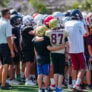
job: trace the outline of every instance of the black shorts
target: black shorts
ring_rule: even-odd
[[[65,62],[65,54],[57,53],[52,53],[51,55],[53,64],[54,66],[54,74],[59,74],[64,75]]]
[[[9,44],[0,44],[0,52],[1,60],[3,65],[6,64],[12,64],[12,60],[10,51],[8,45]]]
[[[23,63],[30,62],[28,61],[33,62],[34,62],[34,52],[30,50],[28,51],[23,51]]]

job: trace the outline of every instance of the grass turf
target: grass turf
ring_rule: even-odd
[[[0,92],[38,92],[38,86],[34,86],[34,87],[22,85],[17,85],[19,86],[12,86],[14,87],[10,90],[0,90]],[[70,89],[66,89],[67,88],[63,89],[66,91],[64,92],[74,92]],[[85,92],[92,92],[92,90],[85,90]]]

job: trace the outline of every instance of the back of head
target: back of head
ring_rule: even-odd
[[[11,10],[8,8],[3,8],[1,11],[1,15],[4,16]]]

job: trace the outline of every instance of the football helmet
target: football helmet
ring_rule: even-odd
[[[71,17],[72,19],[75,18],[82,21],[83,19],[83,17],[81,11],[78,9],[76,9],[71,12]]]
[[[42,20],[43,25],[44,23],[44,19],[49,16],[48,14],[44,14]]]
[[[18,13],[15,9],[11,9],[10,12],[11,15],[18,15]]]
[[[65,12],[64,16],[66,17],[70,17],[71,15],[71,11],[66,11],[68,12]]]
[[[26,26],[32,26],[32,28],[35,24],[35,23],[32,16],[28,15],[27,15],[23,17],[23,25]]]
[[[40,14],[36,16],[35,16],[34,20],[36,24],[40,21],[41,23],[43,16],[44,15]]]
[[[61,18],[64,17],[63,13],[59,12],[55,12],[51,15],[54,17],[59,19],[59,20],[63,19]]]
[[[92,13],[89,13],[87,17],[86,18],[89,28],[89,34],[91,34],[92,36]]]
[[[63,17],[62,20],[64,24],[68,21],[71,20],[71,17]]]
[[[32,18],[33,16],[33,20],[38,14],[39,16],[39,13],[34,13],[36,14],[33,14]]]
[[[17,15],[11,15],[10,18],[10,22],[12,26],[17,26],[21,24],[22,24],[22,17],[21,17]]]
[[[49,29],[44,25],[42,26],[38,26],[36,29],[36,35],[39,36],[44,36],[46,31]]]
[[[53,19],[49,21],[49,27],[52,29],[57,28],[59,23],[58,24],[58,19]]]
[[[61,25],[62,24],[63,24],[62,18],[64,17],[64,14],[60,12],[54,12],[52,15],[53,17],[58,19]]]
[[[54,17],[50,15],[51,16],[47,16],[44,20],[44,24],[48,26],[49,26],[49,21],[53,19],[54,19]]]
[[[87,22],[89,26],[92,26],[92,13],[89,13],[87,17],[86,18]]]

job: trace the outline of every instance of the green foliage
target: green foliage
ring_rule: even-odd
[[[85,10],[92,11],[92,0],[84,0],[81,5],[82,6],[82,10]]]
[[[77,2],[76,2],[72,5],[72,9],[74,9],[78,8],[82,10],[91,11],[92,11],[92,0],[83,0],[81,4],[80,4]]]
[[[29,1],[32,5],[37,11],[37,12],[41,13],[45,13],[49,11],[47,10],[45,5],[43,4],[41,0],[29,0]]]
[[[7,4],[9,0],[0,0],[0,6],[1,6],[5,7]]]
[[[78,2],[74,2],[72,6],[72,9],[77,9],[79,7],[79,3]]]

